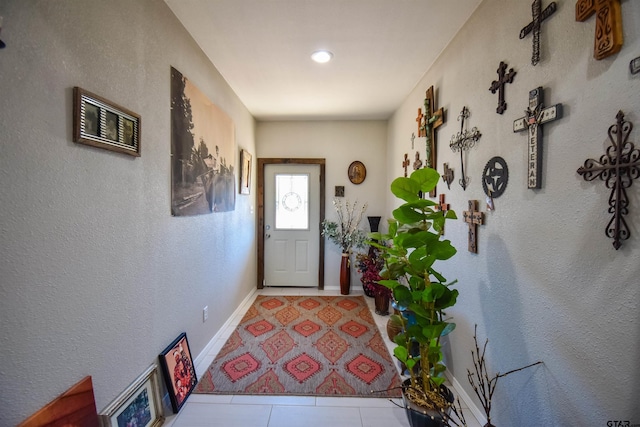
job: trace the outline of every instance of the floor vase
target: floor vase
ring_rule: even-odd
[[[340,293],[343,295],[349,295],[350,291],[350,258],[348,253],[343,253],[342,256],[340,270]]]

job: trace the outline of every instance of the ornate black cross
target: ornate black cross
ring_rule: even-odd
[[[541,186],[543,138],[542,125],[562,117],[562,104],[556,104],[550,107],[543,108],[543,91],[541,86],[529,92],[529,105],[525,112],[525,116],[514,121],[513,126],[513,131],[516,132],[528,131],[528,154],[527,158],[528,168],[527,180],[529,189],[540,189]]]
[[[450,189],[450,185],[454,178],[454,174],[452,169],[449,168],[448,163],[444,163],[443,165],[444,171],[442,175],[442,179],[444,180],[447,185],[448,189]]]
[[[551,2],[542,12],[541,0],[534,0],[532,4],[532,21],[520,31],[519,38],[522,39],[532,32],[533,32],[533,42],[532,65],[535,66],[539,62],[540,56],[540,31],[542,22],[552,15],[556,10],[556,2]]]
[[[621,241],[630,238],[630,231],[623,217],[629,213],[629,201],[626,191],[632,184],[634,179],[640,178],[640,150],[636,149],[633,143],[627,141],[633,127],[632,123],[624,120],[624,114],[620,110],[616,116],[617,122],[608,129],[609,138],[612,145],[607,148],[605,154],[601,156],[599,160],[587,159],[577,171],[587,181],[592,181],[598,178],[605,182],[606,187],[612,190],[609,199],[609,213],[614,214],[605,229],[606,236],[614,239],[613,245],[616,250],[621,246]]]
[[[404,177],[407,177],[408,175],[407,169],[410,163],[409,158],[408,160],[408,155],[406,152],[404,155],[404,159],[402,163],[402,165],[404,169]]]
[[[623,33],[620,0],[578,0],[576,3],[576,21],[583,22],[588,19],[591,15],[596,14],[596,25],[594,47],[594,57],[599,60],[614,54],[620,51],[623,44]]]
[[[499,98],[498,102],[498,106],[496,110],[498,114],[503,114],[507,108],[507,104],[504,98],[504,88],[506,83],[512,83],[514,78],[517,73],[512,67],[506,74],[507,64],[501,61],[499,66],[497,70],[498,76],[498,80],[494,80],[489,89],[494,95],[498,91]]]
[[[473,253],[477,253],[477,225],[482,225],[484,222],[484,213],[478,211],[478,200],[469,200],[468,204],[469,210],[463,212],[464,221],[468,224],[469,228],[468,235],[468,250]]]
[[[450,146],[453,152],[460,151],[461,165],[461,176],[459,182],[464,191],[470,179],[465,174],[464,169],[463,152],[468,150],[474,146],[481,136],[481,134],[475,126],[469,131],[465,129],[465,121],[470,115],[468,108],[465,105],[458,118],[461,122],[461,131],[451,137]]]

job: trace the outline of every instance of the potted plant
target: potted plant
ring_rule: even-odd
[[[364,247],[365,241],[367,236],[365,232],[358,228],[363,215],[367,208],[366,203],[357,211],[357,201],[352,204],[347,200],[344,205],[340,199],[334,198],[333,203],[338,217],[338,221],[332,221],[325,219],[322,224],[322,235],[326,236],[332,242],[341,248],[342,256],[340,274],[340,284],[341,294],[348,295],[350,288],[350,256],[354,247]]]
[[[386,234],[372,232],[370,244],[378,248],[383,256],[385,265],[380,275],[383,279],[379,283],[391,289],[397,306],[401,308],[400,313],[392,316],[394,321],[401,325],[401,332],[393,339],[397,345],[393,353],[408,369],[409,377],[403,384],[403,397],[406,401],[405,407],[416,405],[417,410],[406,410],[411,426],[439,426],[448,425],[448,415],[454,395],[443,385],[445,368],[440,340],[456,327],[446,316],[444,310],[454,305],[459,292],[451,287],[457,281],[449,282],[434,267],[435,262],[449,259],[457,253],[450,241],[442,238],[442,232],[446,219],[457,219],[454,211],[449,210],[445,212],[438,210],[434,201],[420,198],[419,194],[427,194],[434,188],[440,177],[437,171],[431,168],[423,168],[413,172],[410,177],[399,177],[391,183],[391,192],[405,202],[395,209]]]
[[[361,275],[361,280],[365,295],[375,298],[375,313],[385,316],[389,314],[389,303],[393,292],[387,287],[378,283],[381,279],[380,272],[384,266],[384,260],[378,248],[371,246],[367,253],[360,253],[356,255],[356,264]]]

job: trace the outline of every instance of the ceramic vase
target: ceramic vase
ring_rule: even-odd
[[[342,256],[340,270],[340,293],[343,295],[349,295],[350,291],[350,257],[348,253],[343,253]]]

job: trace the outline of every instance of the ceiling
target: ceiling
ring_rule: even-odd
[[[400,105],[473,12],[482,0],[335,0],[164,0],[255,118],[260,121],[288,120],[387,119]],[[309,56],[318,49],[327,49],[333,53],[333,60],[325,64],[316,64]]]

